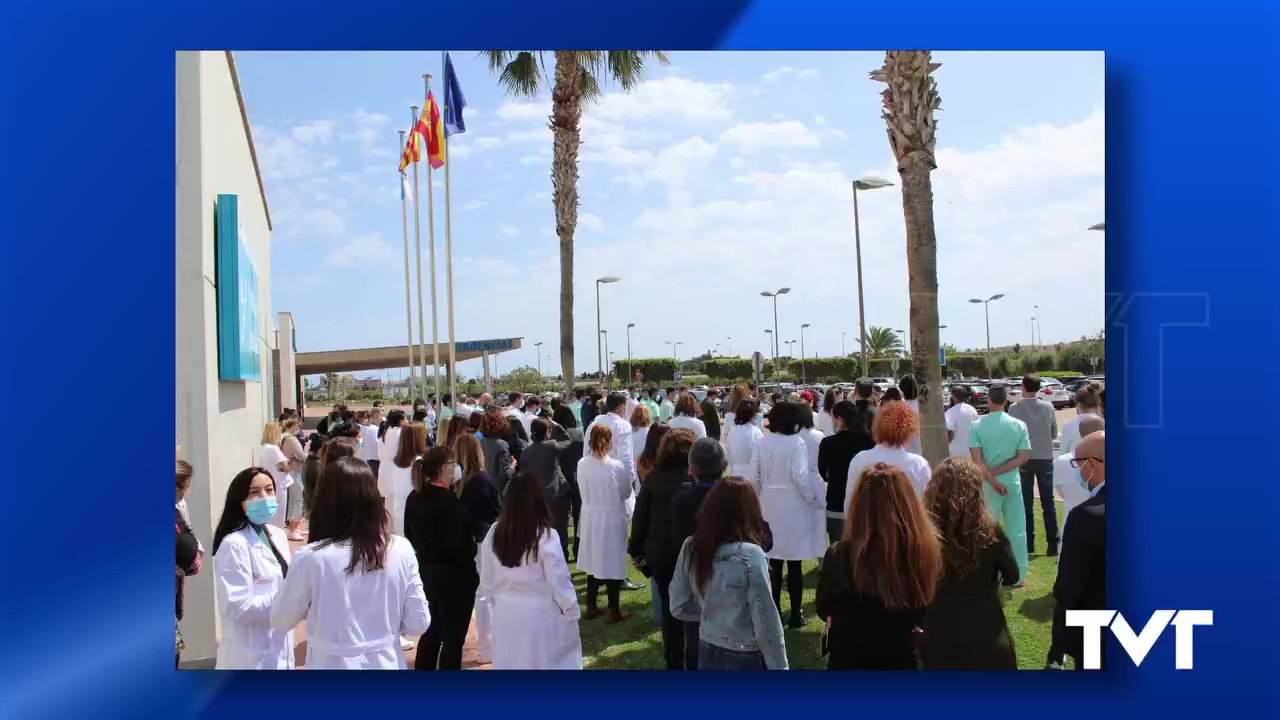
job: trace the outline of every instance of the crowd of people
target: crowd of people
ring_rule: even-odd
[[[865,378],[846,396],[838,389],[765,396],[751,383],[733,387],[723,417],[713,390],[702,403],[684,388],[622,392],[579,391],[566,400],[521,395],[427,398],[410,411],[337,407],[307,436],[293,410],[263,428],[261,461],[232,478],[211,545],[221,632],[217,668],[293,669],[295,627],[306,620],[306,668],[404,669],[417,636],[415,670],[458,669],[473,616],[480,658],[498,669],[581,669],[580,622],[628,622],[619,600],[634,567],[648,582],[667,669],[787,669],[785,627],[804,628],[802,562],[822,558],[814,608],[824,627],[820,648],[831,669],[1015,669],[1018,662],[1002,608],[1004,588],[1024,586],[1034,545],[1034,497],[1039,494],[1049,556],[1060,556],[1053,592],[1056,607],[1046,668],[1061,668],[1069,655],[1081,666],[1082,638],[1064,625],[1066,609],[1105,609],[1105,392],[1093,384],[1077,392],[1078,416],[1059,428],[1051,405],[1037,398],[1039,378],[1023,377],[1023,399],[1010,404],[1006,386],[991,386],[985,417],[969,405],[964,386],[955,386],[945,418],[949,457],[933,467],[921,454],[918,384],[910,376],[885,392]],[[182,620],[182,579],[201,570],[204,552],[181,502],[195,471],[177,460],[177,619]],[[582,606],[570,572],[571,562],[586,576]],[[1054,492],[1064,499],[1064,527],[1059,528]],[[291,554],[289,540],[307,543]]]

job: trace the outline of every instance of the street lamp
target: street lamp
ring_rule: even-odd
[[[841,336],[841,341],[842,351],[841,353],[842,357],[846,356],[845,339],[847,333],[842,331]]]
[[[797,341],[796,340],[784,341],[788,346],[788,358],[793,360],[794,354],[793,349],[794,345]]]
[[[678,364],[678,346],[683,343],[680,341],[663,341],[667,344],[672,346],[673,350],[673,358]]]
[[[597,310],[597,323],[598,333],[602,333],[601,315],[600,306],[600,285],[618,282],[621,278],[614,276],[604,276],[596,280]],[[603,366],[603,358],[601,346],[601,338],[599,334],[597,339],[598,371],[602,382],[604,375]],[[566,381],[571,383],[571,380]]]
[[[893,182],[880,178],[867,176],[852,182],[853,198],[853,211],[855,230],[856,271],[858,291],[861,362],[864,373],[869,373],[864,306],[860,240],[860,228],[858,208],[858,190],[874,190],[892,186]]]
[[[1034,343],[1038,346],[1043,344],[1043,338],[1040,320],[1039,306],[1035,304],[1034,308],[1036,312],[1035,319],[1034,317],[1035,323],[1034,333],[1039,339]]]
[[[989,317],[989,303],[1003,298],[1004,294],[998,293],[985,300],[977,298],[970,298],[969,303],[984,304],[984,313],[986,321],[986,335],[987,345],[986,362],[988,379],[990,379],[992,370],[991,365],[991,347]]]
[[[1105,232],[1105,222],[1101,222],[1094,225],[1088,228],[1088,230],[1095,231],[1101,231]]]
[[[761,296],[773,298],[774,314],[774,328],[775,358],[780,348],[777,344],[779,341],[779,336],[777,332],[778,325],[777,306],[777,300],[778,296],[786,294],[790,292],[790,288],[784,287],[775,292],[761,291]]]
[[[603,339],[604,353],[607,360],[610,354],[608,350],[608,333],[607,329],[599,331]],[[602,369],[600,381],[604,383],[606,377],[612,376],[612,365],[607,376]],[[606,384],[606,389],[610,385]]]
[[[728,344],[728,356],[733,357],[732,348],[731,344],[732,338],[727,335],[726,340]]]
[[[805,366],[804,330],[806,328],[810,327],[811,325],[807,323],[801,325],[801,335],[800,339],[801,349],[802,373],[802,385],[807,383],[807,376]]]
[[[626,327],[627,341],[627,350],[628,372],[627,382],[631,382],[634,375],[634,371],[631,352],[630,341],[630,329],[635,327],[635,323],[629,323]]]
[[[535,343],[537,357],[539,376],[540,381],[542,377],[542,355],[540,349],[544,343],[540,341]]]
[[[894,332],[899,333],[902,335],[903,354],[906,355],[910,353],[909,340],[906,331],[902,329],[894,329]]]

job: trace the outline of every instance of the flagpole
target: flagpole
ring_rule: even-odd
[[[433,338],[433,384],[438,403],[440,399],[440,385],[439,372],[440,364],[438,334],[439,334],[438,324],[435,251],[434,238],[434,229],[433,188],[432,184],[433,170],[429,161],[427,174],[428,180],[428,214],[429,236],[429,260],[432,318]],[[430,73],[423,76],[427,93],[430,94]]]
[[[444,137],[445,177],[444,189],[445,203],[446,286],[447,299],[449,360],[449,380],[451,397],[456,399],[456,357],[452,260],[450,175],[451,159],[448,152],[449,132],[443,132]],[[446,72],[447,52],[442,51],[442,72]]]
[[[418,356],[421,366],[421,386],[420,397],[426,397],[426,381],[427,373],[425,343],[424,310],[421,270],[420,213],[420,199],[419,190],[418,161],[412,162],[413,172],[414,235],[415,239],[415,266],[417,285],[418,318],[419,332],[418,338],[419,344],[419,352]],[[418,117],[418,106],[411,106],[411,132],[416,132]],[[420,151],[427,138],[422,137],[418,139]]]
[[[410,288],[409,255],[407,216],[407,197],[404,192],[404,174],[401,170],[402,217],[405,277],[406,307],[406,322],[407,328],[410,377],[409,400],[413,403],[414,367],[415,368],[412,328],[412,314]],[[401,156],[405,148],[405,131],[399,131]]]

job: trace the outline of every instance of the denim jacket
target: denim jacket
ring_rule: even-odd
[[[700,639],[711,645],[731,650],[762,653],[767,668],[784,670],[788,668],[781,618],[771,598],[767,556],[760,546],[750,543],[724,544],[717,549],[713,563],[713,569],[706,594],[694,589],[689,551],[693,541],[690,537],[683,544],[670,587],[670,612],[674,617],[687,622],[700,622]]]

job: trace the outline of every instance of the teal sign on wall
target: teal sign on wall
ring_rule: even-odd
[[[215,229],[217,324],[219,379],[229,381],[261,381],[261,365],[258,276],[251,257],[238,213],[238,197],[233,194],[219,194],[216,203]]]

